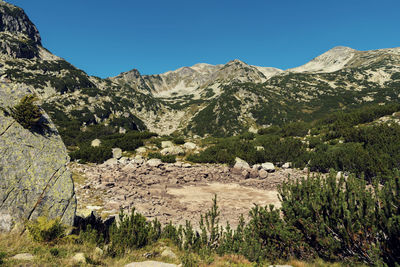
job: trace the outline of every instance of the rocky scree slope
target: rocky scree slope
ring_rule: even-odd
[[[354,108],[373,103],[385,103],[399,101],[400,61],[399,48],[359,51],[346,47],[336,47],[319,56],[302,66],[284,71],[274,68],[252,66],[236,59],[223,65],[213,65],[202,63],[157,75],[142,75],[135,69],[107,79],[89,76],[62,59],[53,55],[41,46],[39,33],[22,10],[0,1],[2,18],[1,33],[3,42],[7,48],[0,51],[0,76],[12,82],[26,85],[41,97],[43,105],[58,127],[67,128],[74,122],[73,127],[79,127],[84,131],[86,125],[103,123],[115,127],[116,131],[146,129],[160,134],[183,133],[189,135],[207,135],[224,136],[261,128],[269,125],[301,120],[311,121],[333,111]],[[22,53],[18,47],[24,48]]]
[[[67,225],[72,225],[75,216],[76,206],[76,201],[73,182],[70,173],[67,169],[66,165],[69,161],[66,149],[56,129],[46,114],[42,116],[41,120],[48,120],[47,131],[43,133],[34,132],[24,128],[11,116],[0,109],[0,227],[0,231],[8,231],[20,228],[26,220],[34,219],[40,216],[46,216],[51,218],[60,217],[62,222]],[[21,98],[32,92],[22,87],[9,85],[3,82],[0,85],[0,107],[5,108],[15,106]]]

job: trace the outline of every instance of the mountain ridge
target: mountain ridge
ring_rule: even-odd
[[[301,120],[310,121],[333,111],[375,103],[382,104],[399,100],[400,88],[397,74],[400,70],[400,48],[392,48],[367,51],[360,51],[347,47],[335,47],[301,66],[286,70],[269,67],[253,66],[237,59],[224,64],[214,65],[202,63],[159,74],[143,75],[136,69],[124,72],[114,77],[103,79],[89,75],[42,47],[40,36],[35,26],[21,9],[14,7],[11,17],[7,8],[0,9],[1,19],[0,34],[3,38],[0,53],[0,78],[26,86],[37,94],[46,110],[59,128],[68,132],[71,127],[81,132],[91,125],[108,125],[118,132],[147,129],[162,134],[183,133],[189,135],[231,135],[250,130],[254,131],[272,124]],[[0,2],[0,7],[5,5]]]

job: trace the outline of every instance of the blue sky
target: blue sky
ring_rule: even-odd
[[[340,45],[349,46],[358,50],[367,50],[400,46],[400,0],[337,0],[333,1],[319,0],[249,0],[245,1],[227,0],[139,0],[79,0],[60,1],[48,0],[7,0],[13,4],[22,7],[41,32],[43,46],[91,75],[103,77],[115,76],[121,72],[136,68],[143,74],[155,74],[202,62],[213,64],[222,64],[237,58],[251,65],[268,66],[284,69],[295,67],[303,64],[333,47]]]

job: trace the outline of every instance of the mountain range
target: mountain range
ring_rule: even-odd
[[[218,65],[202,63],[155,75],[143,75],[135,69],[104,79],[91,76],[44,48],[38,30],[22,9],[0,0],[0,79],[19,86],[27,86],[37,94],[43,107],[59,127],[67,127],[72,120],[83,130],[87,124],[104,124],[116,127],[119,131],[145,129],[161,134],[173,134],[226,136],[248,131],[253,131],[271,125],[301,120],[312,121],[334,111],[355,108],[374,103],[382,104],[399,101],[400,93],[400,48],[381,49],[368,51],[360,51],[347,47],[335,47],[301,66],[287,70],[249,65],[237,59]]]

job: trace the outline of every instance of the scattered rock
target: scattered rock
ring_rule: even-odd
[[[110,166],[118,164],[118,160],[115,158],[111,158],[107,160],[102,164]]]
[[[260,178],[263,179],[267,178],[268,176],[268,172],[266,170],[262,169],[258,172]]]
[[[268,172],[275,172],[275,167],[273,163],[269,162],[266,162],[261,164],[262,169],[266,170]]]
[[[189,150],[193,150],[197,148],[197,145],[195,143],[189,142],[187,142],[183,145],[185,149]]]
[[[264,147],[262,146],[257,146],[255,147],[257,151],[263,151],[264,149]]]
[[[257,170],[257,171],[261,169],[261,164],[254,164],[252,167],[253,170]]]
[[[244,179],[248,179],[249,177],[249,171],[247,170],[242,170],[242,172],[241,173]]]
[[[14,255],[16,256],[11,257],[11,259],[16,260],[21,260],[30,261],[34,259],[34,256],[32,254],[28,253],[23,253],[19,254]]]
[[[99,147],[101,143],[101,140],[97,139],[93,139],[95,140],[92,140],[91,145],[93,147]]]
[[[250,165],[245,161],[237,157],[235,159],[235,163],[234,168],[237,169],[250,169]]]
[[[169,146],[171,147],[167,147],[161,150],[160,153],[163,155],[183,155],[185,153],[183,149],[181,147],[177,146]]]
[[[77,253],[72,257],[72,261],[75,263],[86,264],[86,258],[84,254],[85,253]]]
[[[136,149],[136,153],[140,153],[141,154],[146,153],[147,150],[146,147],[140,147]]]
[[[159,159],[158,159],[152,158],[154,159],[149,159],[146,163],[148,166],[153,167],[158,167],[163,164],[161,160]]]
[[[154,261],[146,261],[142,262],[133,262],[126,265],[124,266],[127,267],[178,267],[178,265]]]
[[[170,141],[162,141],[161,143],[161,147],[164,148],[172,147],[175,145]]]
[[[286,169],[291,168],[292,164],[291,162],[287,162],[283,164],[282,167],[282,168]]]
[[[94,253],[97,257],[101,257],[104,253],[104,252],[101,248],[97,247],[96,247],[94,251]]]
[[[124,165],[128,164],[130,161],[131,160],[127,157],[122,157],[119,159],[119,163],[123,164]]]
[[[163,250],[161,254],[162,257],[166,257],[172,259],[176,259],[178,258],[174,252],[169,248],[167,248]]]
[[[118,159],[120,159],[122,156],[122,150],[119,148],[114,148],[112,149],[113,157],[113,158]]]

